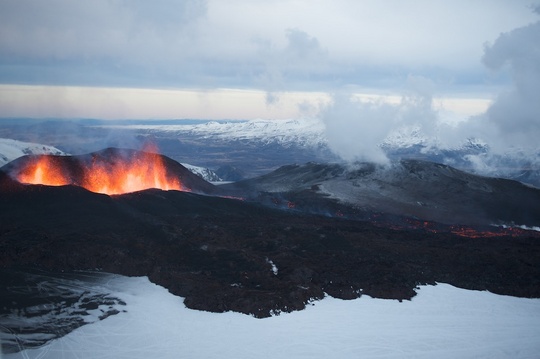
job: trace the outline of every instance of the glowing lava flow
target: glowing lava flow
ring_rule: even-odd
[[[92,155],[92,161],[88,163],[80,162],[75,165],[73,169],[68,170],[65,165],[65,161],[61,161],[59,157],[49,156],[42,156],[31,162],[24,168],[20,170],[16,177],[19,182],[30,184],[41,184],[55,186],[74,184],[85,188],[89,191],[111,195],[133,192],[150,188],[156,188],[164,190],[183,190],[180,180],[168,174],[162,157],[158,154],[145,152],[139,152],[130,156],[122,156],[117,154],[111,158],[105,158],[99,155]]]

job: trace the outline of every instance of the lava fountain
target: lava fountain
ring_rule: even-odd
[[[141,151],[119,151],[93,154],[88,158],[82,159],[71,158],[67,162],[64,156],[37,156],[20,168],[14,176],[19,182],[29,184],[40,184],[54,186],[58,186],[71,184],[83,187],[90,191],[112,195],[133,192],[151,188],[166,190],[185,190],[178,177],[169,174],[164,162],[164,157],[156,153]]]

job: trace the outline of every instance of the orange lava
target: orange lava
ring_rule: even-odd
[[[35,184],[42,184],[54,186],[58,186],[70,184],[69,178],[55,160],[54,157],[41,157],[41,158],[27,167],[20,171],[17,177],[17,180],[22,183]]]
[[[179,179],[168,175],[165,165],[161,156],[155,153],[143,152],[138,152],[137,155],[126,158],[119,155],[112,159],[106,159],[96,156],[91,163],[82,163],[76,175],[72,174],[66,169],[62,167],[62,161],[57,157],[43,156],[38,158],[20,171],[16,177],[19,182],[30,184],[40,184],[54,186],[73,184],[83,187],[90,191],[112,195],[133,192],[151,188],[156,188],[164,190],[183,190]]]

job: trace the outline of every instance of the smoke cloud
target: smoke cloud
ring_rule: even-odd
[[[512,171],[540,171],[540,21],[531,24],[500,35],[493,44],[486,44],[482,61],[487,68],[496,74],[507,71],[511,74],[512,82],[511,86],[497,96],[492,104],[484,114],[470,119],[455,130],[462,137],[466,136],[478,138],[489,146],[489,153],[470,155],[466,158],[474,169],[481,173],[493,175],[507,175]],[[535,7],[534,11],[540,15],[540,7]]]
[[[380,145],[397,132],[406,133],[416,132],[426,139],[424,146],[436,145],[438,148],[457,149],[472,139],[487,145],[490,153],[465,158],[472,166],[484,173],[496,166],[499,158],[503,156],[507,158],[513,157],[528,166],[539,166],[540,145],[540,21],[531,24],[500,35],[493,43],[485,46],[482,62],[490,70],[497,73],[509,71],[512,79],[511,85],[496,97],[491,105],[485,113],[458,123],[449,124],[442,120],[440,114],[433,106],[433,94],[435,90],[435,83],[424,77],[409,76],[407,83],[409,91],[402,98],[398,104],[359,101],[350,95],[334,95],[334,101],[321,112],[321,117],[326,126],[326,131],[330,148],[345,160],[364,160],[384,163],[388,161]],[[534,11],[540,14],[540,7],[536,7]]]

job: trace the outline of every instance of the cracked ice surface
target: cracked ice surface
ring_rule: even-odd
[[[419,294],[410,301],[381,300],[364,296],[357,300],[347,301],[331,298],[316,302],[305,310],[260,320],[233,312],[219,314],[190,310],[183,305],[182,298],[173,296],[165,289],[149,282],[146,277],[128,278],[118,276],[108,285],[116,290],[111,294],[125,301],[127,311],[98,322],[78,328],[69,334],[42,347],[4,356],[4,359],[25,358],[234,358],[355,358],[535,358],[540,352],[540,299],[527,299],[496,295],[492,293],[459,289],[446,284],[420,287]]]

